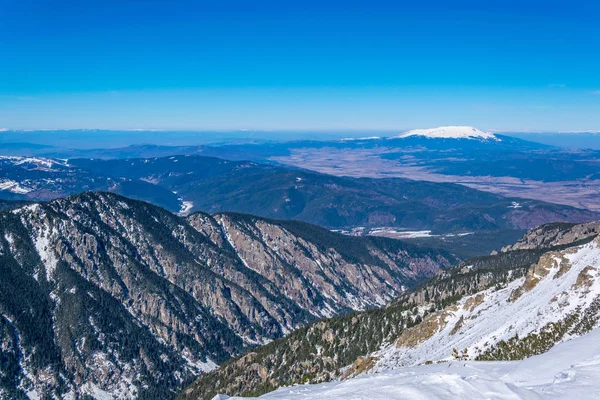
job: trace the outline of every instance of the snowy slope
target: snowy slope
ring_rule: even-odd
[[[469,126],[446,126],[430,129],[418,129],[407,131],[393,138],[405,138],[415,136],[437,139],[443,138],[446,139],[483,139],[487,140],[490,139],[498,141],[501,140],[489,132],[485,132]]]
[[[54,167],[69,167],[68,160],[64,159],[55,159],[40,157],[33,157],[11,156],[0,156],[0,163],[10,163],[16,165],[24,165],[36,169],[51,169]]]
[[[259,398],[265,400],[285,400],[308,399],[338,400],[451,399],[564,399],[568,398],[585,399],[595,399],[600,391],[600,330],[597,329],[586,335],[558,345],[547,353],[521,361],[496,362],[458,361],[389,370],[378,374],[372,374],[340,382],[334,382],[317,385],[305,385],[283,388]],[[222,396],[215,399],[227,399]],[[234,397],[230,400],[243,399]]]
[[[302,398],[313,399],[422,399],[485,398],[494,399],[595,398],[598,387],[589,387],[600,378],[600,247],[600,236],[589,242],[557,250],[547,250],[524,276],[462,298],[441,310],[428,314],[421,323],[407,329],[378,351],[358,360],[343,373],[340,381],[319,385],[284,388],[260,398],[277,400]],[[421,316],[431,305],[425,304],[420,307]],[[509,359],[522,361],[480,361]]]
[[[556,330],[552,324],[567,324],[566,320],[571,318],[566,330],[572,330],[586,317],[597,327],[598,312],[596,308],[600,293],[600,237],[590,243],[560,251],[548,252],[541,257],[539,263],[531,268],[526,277],[512,281],[502,288],[494,288],[463,298],[457,303],[426,317],[422,323],[403,332],[395,343],[389,345],[373,355],[379,360],[373,370],[381,370],[401,366],[411,366],[430,361],[450,359],[454,348],[461,350],[466,348],[470,359],[483,355],[488,351],[493,350],[500,341],[507,341],[516,336],[524,338],[533,333]],[[552,337],[554,342],[568,338],[568,333],[563,337],[557,333]]]

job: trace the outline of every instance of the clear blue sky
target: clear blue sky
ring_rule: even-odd
[[[122,0],[118,1],[0,0],[0,128],[34,129],[91,128],[120,129],[263,129],[267,130],[302,129],[399,129],[454,124],[474,125],[483,129],[512,130],[600,130],[600,7],[597,1],[482,1],[310,1],[202,1]]]

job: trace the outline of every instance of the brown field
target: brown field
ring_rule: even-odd
[[[595,211],[600,211],[600,180],[588,180],[549,182],[526,180],[510,177],[474,176],[459,176],[438,174],[427,170],[426,166],[417,164],[416,160],[408,156],[401,162],[383,159],[379,156],[391,150],[383,148],[373,149],[342,150],[333,148],[307,149],[293,150],[291,156],[279,157],[271,157],[272,160],[284,164],[340,176],[383,178],[390,178],[394,177],[437,182],[449,182],[463,185],[476,189],[511,197],[527,198],[588,209]]]

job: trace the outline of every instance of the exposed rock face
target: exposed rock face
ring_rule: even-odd
[[[428,361],[446,361],[452,359],[453,349],[461,349],[468,357],[484,360],[507,360],[520,359],[545,352],[561,341],[583,334],[598,326],[600,313],[600,237],[583,244],[577,238],[573,238],[574,242],[563,247],[557,246],[542,253],[538,261],[529,267],[524,277],[516,277],[473,294],[468,293],[455,301],[455,306],[448,306],[442,311],[431,314],[418,325],[403,331],[399,340],[405,339],[401,346],[397,341],[397,348],[383,347],[369,356],[379,359],[372,371],[379,371],[393,367],[416,365]]]
[[[183,219],[155,206],[106,193],[88,193],[43,204],[34,204],[0,213],[0,366],[0,397],[41,396],[109,394],[117,398],[166,398],[200,372],[207,371],[248,347],[271,341],[317,318],[377,306],[453,262],[445,253],[415,248],[396,241],[349,238],[307,225],[285,224],[241,215],[219,215],[195,214]],[[261,377],[266,371],[258,366],[256,371]]]
[[[443,329],[444,329],[447,324],[446,318],[454,311],[456,311],[456,306],[449,306],[442,310],[429,315],[420,323],[413,327],[404,330],[395,343],[396,347],[414,347],[426,340]]]
[[[545,352],[560,341],[583,334],[600,325],[600,238],[585,234],[562,235],[559,241],[554,231],[549,229],[547,238],[538,237],[539,248],[519,249],[485,257],[476,258],[440,272],[434,277],[401,296],[386,308],[355,313],[314,323],[268,345],[255,350],[251,363],[241,358],[224,364],[220,369],[200,377],[180,398],[188,400],[209,399],[219,393],[240,396],[253,396],[273,390],[284,385],[322,382],[334,379],[348,379],[360,374],[375,373],[391,368],[459,359],[505,360],[522,358]],[[250,372],[258,365],[267,368],[266,378]],[[589,232],[586,226],[569,226],[570,232]]]
[[[222,228],[227,241],[235,251],[246,267],[272,282],[279,291],[286,293],[287,297],[305,309],[310,310],[317,317],[329,317],[344,311],[384,305],[401,292],[402,286],[421,280],[423,276],[430,276],[436,273],[442,265],[447,265],[448,259],[441,255],[433,253],[414,254],[415,249],[400,245],[399,242],[381,241],[375,238],[355,238],[336,235],[324,229],[298,222],[278,222],[236,214],[216,214],[215,219]],[[194,227],[203,230],[207,229],[192,223]]]
[[[600,222],[596,221],[582,224],[556,223],[546,224],[530,230],[518,241],[514,245],[503,248],[502,252],[533,249],[540,249],[569,244],[582,240],[597,236],[600,232]]]

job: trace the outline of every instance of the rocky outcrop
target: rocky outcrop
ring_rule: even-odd
[[[600,221],[579,224],[557,223],[545,224],[530,230],[518,241],[513,245],[504,247],[501,252],[520,250],[541,249],[564,245],[568,245],[576,242],[592,238],[600,234]]]
[[[392,240],[383,241],[366,238],[350,238],[308,225],[299,226],[247,216],[194,214],[185,219],[149,204],[106,193],[87,193],[69,198],[31,205],[0,213],[0,330],[3,362],[0,371],[0,396],[11,398],[30,393],[41,397],[101,393],[118,398],[170,398],[173,390],[186,384],[190,379],[248,348],[274,340],[316,319],[377,306],[453,262],[452,257],[442,252],[417,248]],[[258,367],[259,377],[265,371]]]
[[[251,363],[241,358],[224,364],[220,369],[202,376],[179,397],[186,400],[209,399],[220,393],[237,396],[256,396],[290,384],[317,383],[339,379],[348,379],[361,374],[375,373],[391,368],[469,359],[516,359],[542,353],[566,338],[583,334],[598,326],[600,319],[600,238],[576,236],[568,241],[540,241],[551,247],[513,250],[491,256],[475,258],[443,271],[404,294],[384,309],[359,312],[346,316],[319,321],[299,330],[280,340],[255,350]],[[264,378],[249,372],[256,364],[267,369]]]

